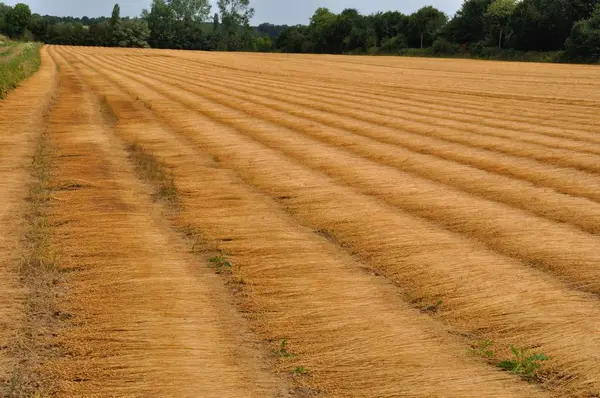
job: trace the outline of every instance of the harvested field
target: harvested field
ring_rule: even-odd
[[[600,69],[591,66],[551,65],[424,59],[271,55],[60,47],[44,47],[41,71],[0,102],[1,143],[0,286],[6,292],[0,305],[0,395],[19,396],[312,397],[600,397],[600,112]],[[43,234],[45,258],[51,258],[51,283],[39,285],[17,260],[39,245]],[[28,213],[26,180],[40,178],[27,164],[39,165],[41,155],[45,169],[39,210]],[[26,230],[40,226],[35,240]]]

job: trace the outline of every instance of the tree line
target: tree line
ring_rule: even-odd
[[[460,8],[452,18],[448,18],[443,12],[431,6],[425,6],[409,16],[396,11],[381,12],[371,15],[361,15],[356,9],[346,9],[338,15],[325,8],[317,8],[308,25],[292,27],[283,31],[276,41],[276,46],[280,51],[300,53],[402,53],[414,49],[422,49],[424,53],[444,55],[452,55],[460,53],[478,55],[532,51],[539,52],[562,51],[565,56],[572,58],[600,59],[600,0],[465,0]]]
[[[360,54],[393,54],[470,55],[481,56],[527,52],[560,52],[560,57],[591,61],[600,60],[600,0],[466,0],[452,18],[432,6],[426,6],[409,15],[396,11],[381,12],[364,16],[354,9],[347,9],[337,14],[326,8],[318,8],[306,25],[282,26],[265,23],[255,27],[249,24],[255,13],[248,0],[218,0],[217,12],[213,14],[209,0],[153,0],[151,6],[137,18],[121,18],[119,4],[115,5],[111,17],[89,18],[57,17],[32,14],[28,6],[22,3],[12,7],[0,3],[0,32],[13,37],[53,44],[104,46],[167,48],[197,50],[250,51],[273,51],[297,53]]]

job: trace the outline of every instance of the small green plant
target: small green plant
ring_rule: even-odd
[[[294,376],[298,376],[305,375],[309,373],[309,371],[302,366],[298,366],[300,367],[296,367],[292,372],[292,373]]]
[[[502,361],[497,364],[500,368],[522,377],[527,380],[532,380],[536,378],[535,371],[541,367],[541,362],[549,360],[550,358],[543,354],[530,354],[528,348],[518,348],[511,345],[510,347],[514,357],[513,359]]]
[[[491,340],[483,340],[478,343],[473,349],[477,354],[486,358],[493,358],[495,354],[491,348],[494,344],[495,343]]]
[[[221,274],[225,272],[230,272],[232,268],[232,266],[231,262],[221,255],[216,255],[218,256],[210,257],[209,262],[213,264],[216,269],[216,274]]]
[[[292,358],[296,356],[296,355],[288,351],[287,347],[288,345],[288,341],[287,339],[283,339],[280,344],[279,350],[277,352],[278,355],[283,358]]]

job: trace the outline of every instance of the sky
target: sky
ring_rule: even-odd
[[[326,7],[337,13],[346,8],[355,8],[365,15],[379,11],[396,10],[408,14],[413,12],[425,5],[432,5],[452,16],[462,3],[462,0],[312,0],[251,0],[251,5],[255,8],[256,13],[252,23],[256,25],[265,22],[293,25],[298,24],[307,24],[310,17],[318,7]],[[34,13],[61,16],[90,17],[109,16],[116,1],[120,4],[122,16],[138,16],[143,8],[147,8],[151,0],[0,0],[10,5],[20,2],[28,3]],[[213,12],[217,11],[216,0],[213,3]]]

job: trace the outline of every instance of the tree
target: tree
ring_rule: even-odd
[[[110,24],[111,26],[115,26],[120,20],[120,8],[119,4],[115,4],[113,8],[112,15],[110,20]]]
[[[7,23],[8,14],[11,12],[12,8],[4,3],[0,2],[0,33],[3,33],[7,34],[9,33],[8,22]]]
[[[568,55],[577,58],[590,58],[594,60],[600,60],[600,4],[591,15],[590,18],[582,20],[574,24],[570,37],[566,40],[565,47]]]
[[[126,47],[145,48],[149,47],[147,40],[150,34],[147,22],[145,20],[137,19],[120,21],[113,27],[112,36],[112,45],[118,47]]]
[[[8,33],[13,36],[17,37],[22,35],[29,24],[31,17],[31,11],[29,6],[22,3],[18,3],[9,11],[6,17],[6,21],[8,28]]]
[[[177,20],[189,20],[199,22],[203,22],[208,20],[211,10],[211,5],[209,0],[171,0],[170,5]]]
[[[250,22],[254,15],[254,8],[250,7],[249,0],[218,0],[217,3],[221,17],[221,21],[227,31],[241,27],[249,26]]]
[[[408,29],[409,33],[409,44],[412,47],[420,46],[422,48],[431,46],[433,42],[447,22],[447,16],[442,12],[431,6],[425,6],[410,16]]]
[[[399,12],[387,12],[383,13],[378,13],[367,17],[368,23],[374,30],[377,37],[377,46],[381,46],[384,40],[389,40],[392,38],[397,38],[401,34],[404,38],[399,39],[398,43],[405,43],[406,41],[407,28],[409,23],[409,17]],[[395,48],[395,44],[391,46]]]
[[[253,46],[253,38],[250,31],[250,21],[254,15],[254,9],[250,7],[249,0],[218,0],[217,4],[220,12],[222,28],[224,36],[222,39],[227,50],[235,51],[249,46]]]
[[[461,44],[469,44],[478,42],[484,40],[488,32],[486,28],[485,14],[494,0],[465,0],[461,7],[449,23],[443,28],[443,36],[453,42]]]
[[[217,13],[215,13],[213,17],[213,22],[212,29],[213,33],[215,33],[219,32],[220,26],[219,14]]]
[[[491,28],[491,33],[494,37],[494,31],[498,33],[499,40],[498,41],[498,47],[502,49],[502,43],[503,35],[508,28],[509,20],[513,13],[516,7],[516,4],[515,0],[495,0],[488,8],[485,15],[485,18]]]
[[[149,46],[156,48],[170,48],[172,43],[176,36],[175,27],[175,14],[171,7],[163,0],[153,0],[150,11],[146,10],[142,13],[143,19],[147,22],[150,33],[148,40]]]

